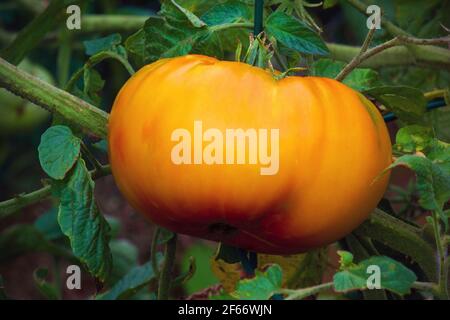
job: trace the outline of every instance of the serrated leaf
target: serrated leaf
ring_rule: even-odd
[[[400,129],[399,130],[396,135],[396,149],[403,152],[411,152],[422,151],[427,148],[430,144],[434,140],[433,135],[431,128],[429,128],[417,125],[410,125],[412,126],[407,126]]]
[[[38,217],[34,223],[35,228],[40,231],[46,239],[51,240],[55,240],[64,237],[64,235],[62,232],[57,219],[58,211],[56,208],[52,208],[47,212]]]
[[[106,50],[116,51],[116,47],[120,45],[122,40],[121,35],[117,33],[108,36],[92,40],[83,41],[83,44],[85,48],[85,53],[90,56],[94,55],[102,51],[108,51]]]
[[[335,291],[342,292],[346,292],[352,290],[363,289],[367,289],[367,281],[372,273],[367,271],[369,266],[375,266],[380,268],[380,284],[382,289],[385,289],[401,295],[409,293],[411,286],[417,279],[416,275],[410,270],[398,262],[388,257],[382,256],[375,256],[349,267],[342,271],[335,274],[333,280]]]
[[[104,281],[111,270],[111,253],[108,245],[110,238],[110,228],[107,222],[100,212],[95,202],[94,195],[94,183],[86,167],[84,160],[79,159],[67,180],[59,192],[60,196],[60,202],[58,214],[58,219],[62,232],[69,238],[73,253],[86,265],[91,274]]]
[[[185,290],[187,295],[194,293],[218,283],[218,279],[217,278],[212,271],[210,265],[211,259],[214,254],[214,249],[210,246],[200,242],[187,247],[183,254],[182,265],[181,270],[189,272],[189,268],[191,267],[191,257],[195,258],[196,266],[196,270],[194,274],[191,279],[183,283],[183,287]]]
[[[97,300],[117,300],[126,299],[131,297],[145,287],[154,280],[156,280],[156,276],[150,262],[143,265],[139,266],[133,268],[107,292],[101,294],[96,297]]]
[[[249,6],[246,5],[239,1],[230,1],[223,4],[216,5],[206,12],[201,18],[205,23],[209,26],[219,25],[227,23],[244,22],[250,22],[252,19],[252,12]]]
[[[48,300],[56,300],[60,299],[58,290],[55,286],[47,281],[46,278],[48,274],[48,270],[43,268],[39,268],[33,273],[33,277],[34,283],[36,287],[43,297],[44,297]]]
[[[54,179],[60,180],[64,178],[66,174],[73,166],[79,157],[81,140],[72,134],[72,132],[67,126],[57,125],[49,128],[42,134],[40,143],[38,150],[40,163],[43,169],[48,175]]]
[[[275,264],[271,266],[264,272],[257,270],[254,278],[250,279],[244,279],[240,281],[237,285],[237,289],[231,294],[235,298],[243,300],[265,300],[269,299],[281,288],[282,282],[282,272],[281,267]]]
[[[219,280],[222,285],[225,292],[231,292],[235,290],[237,282],[240,280],[241,276],[242,268],[240,262],[234,263],[228,263],[221,259],[216,259],[212,258],[211,261],[211,268],[213,273]]]
[[[177,0],[177,3],[184,8],[200,16],[210,9],[216,5],[221,4],[228,1],[229,0],[218,0],[214,1],[208,0]],[[166,1],[168,0],[163,0]]]
[[[339,262],[341,270],[342,269],[344,269],[354,265],[353,261],[354,257],[352,253],[347,251],[340,250],[336,252],[338,254],[340,258]]]
[[[96,105],[100,105],[101,101],[101,97],[99,93],[100,93],[104,86],[105,82],[102,78],[99,72],[98,73],[95,69],[88,68],[84,69],[83,79],[84,87],[83,92],[85,97],[88,97],[89,101]]]
[[[417,177],[416,189],[419,195],[419,204],[424,208],[428,210],[434,210],[439,213],[446,227],[448,223],[447,217],[443,213],[443,207],[450,197],[450,171],[444,171],[442,167],[435,163],[430,159],[423,156],[411,155],[405,155],[398,158],[388,169],[398,166],[406,166],[415,172]]]
[[[283,287],[292,288],[296,288],[307,287],[319,284],[321,281],[326,265],[326,255],[323,249],[319,249],[315,250],[311,250],[306,253],[291,255],[278,255],[258,254],[257,262],[259,270],[263,270],[265,266],[275,264],[279,265],[283,271]]]
[[[381,84],[378,78],[378,75],[376,71],[369,69],[357,68],[351,72],[342,82],[345,84],[358,91],[363,91],[372,88]],[[326,77],[331,78],[335,78],[339,73],[345,66],[345,63],[339,61],[335,61],[330,59],[319,59],[313,63],[313,74],[316,76]]]
[[[416,123],[418,124],[423,123],[423,119],[426,109],[426,100],[423,94],[420,90],[411,87],[401,86],[384,86],[370,89],[365,91],[365,94],[372,96],[400,118],[408,123]]]
[[[185,15],[185,16],[188,20],[194,27],[199,28],[206,26],[206,23],[204,22],[192,12],[189,10],[179,5],[176,1],[172,0],[170,0],[171,2],[181,13]]]
[[[266,20],[265,25],[265,29],[268,34],[287,47],[306,54],[321,55],[327,55],[329,52],[327,47],[323,40],[311,29],[304,23],[296,18],[280,11],[274,11]]]

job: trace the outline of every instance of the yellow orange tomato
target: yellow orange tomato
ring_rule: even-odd
[[[366,219],[381,198],[388,182],[388,175],[375,179],[391,162],[391,144],[384,121],[374,105],[359,93],[332,79],[315,77],[287,77],[278,81],[267,71],[242,63],[222,61],[202,55],[190,55],[182,57],[160,60],[141,69],[123,87],[115,100],[109,123],[109,154],[113,173],[120,190],[137,210],[156,223],[173,231],[222,242],[255,251],[276,254],[297,253],[332,242],[344,236]],[[262,168],[270,168],[268,162],[263,163],[260,151],[252,153],[250,139],[246,139],[245,160],[237,163],[238,145],[221,144],[211,153],[211,145],[221,133],[225,143],[226,133],[229,129],[255,130],[257,139],[268,143],[267,154],[274,153],[278,145],[278,165],[272,157],[272,170],[263,174]],[[190,141],[182,139],[177,133],[191,133]],[[227,162],[231,149],[235,150],[234,161]],[[192,150],[179,149],[182,142]],[[260,135],[265,129],[267,140]],[[174,162],[174,153],[180,157]],[[180,162],[180,158],[191,162]]]

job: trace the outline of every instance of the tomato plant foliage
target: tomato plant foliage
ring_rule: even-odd
[[[118,12],[136,12],[129,15],[100,14],[80,1],[72,0],[40,7],[25,1],[21,5],[38,16],[12,40],[0,33],[0,83],[2,87],[54,113],[52,124],[38,133],[37,157],[45,177],[40,189],[27,193],[15,192],[0,202],[0,218],[14,221],[0,232],[0,264],[30,252],[47,252],[58,262],[62,259],[78,264],[97,283],[97,300],[182,298],[217,299],[300,299],[329,293],[339,298],[368,297],[373,289],[377,297],[391,297],[449,299],[448,267],[450,176],[450,42],[448,26],[450,7],[449,1],[372,1],[383,8],[382,27],[379,31],[354,32],[352,42],[362,46],[345,45],[347,30],[366,30],[365,3],[361,1],[327,1],[316,5],[305,1],[265,0],[262,10],[264,32],[255,36],[255,2],[251,0],[161,0],[154,12],[124,5],[116,8]],[[107,215],[109,206],[99,205],[95,192],[95,180],[110,173],[109,166],[104,164],[109,146],[97,126],[107,123],[110,106],[122,83],[143,66],[161,59],[183,56],[188,54],[201,54],[224,60],[235,60],[265,69],[278,81],[291,75],[336,78],[375,104],[389,125],[394,141],[392,162],[374,181],[390,171],[403,173],[407,179],[392,178],[391,188],[370,218],[348,236],[329,246],[294,255],[277,256],[252,252],[220,244],[216,251],[206,243],[189,244],[183,255],[183,271],[180,275],[175,253],[177,234],[154,225],[152,243],[144,244],[148,254],[142,254],[142,244],[120,238],[124,230],[121,221]],[[58,87],[46,87],[49,94],[38,92],[39,81],[8,63],[17,64],[25,57],[37,62],[46,59],[38,52],[46,42],[58,43],[44,50],[58,48],[56,64],[45,61],[44,65],[57,71]],[[44,266],[38,266],[30,278],[40,295],[47,299],[62,299],[60,285]],[[62,22],[68,4],[81,5],[86,18],[82,30],[70,33]],[[31,225],[13,219],[28,207],[50,197],[54,200]],[[9,136],[0,136],[0,167],[14,169],[8,156],[15,142],[22,140]],[[0,274],[0,299],[9,298],[8,291]],[[342,27],[328,19],[335,12],[339,12]],[[326,271],[333,274],[331,282],[323,281]],[[6,25],[15,27],[12,19],[6,19]],[[369,281],[379,284],[376,289],[370,288]],[[2,18],[12,13],[0,10]],[[58,29],[58,38],[49,32]]]

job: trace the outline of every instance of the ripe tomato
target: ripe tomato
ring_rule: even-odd
[[[113,173],[120,190],[137,210],[156,223],[177,232],[222,242],[255,251],[276,254],[297,253],[332,242],[344,236],[366,219],[383,195],[388,182],[388,174],[374,180],[391,162],[391,144],[384,121],[374,105],[360,94],[335,80],[316,77],[292,77],[276,80],[266,71],[243,63],[220,61],[207,56],[190,55],[182,57],[160,60],[141,69],[123,87],[115,100],[109,123],[109,154]],[[236,138],[234,146],[228,143],[227,130],[240,128],[249,135],[241,142],[246,143],[245,156],[239,163],[238,148],[242,147]],[[268,143],[265,155],[261,141]],[[272,153],[272,162],[264,161]],[[250,146],[256,147],[259,152],[253,152]],[[277,157],[273,156],[278,146]]]

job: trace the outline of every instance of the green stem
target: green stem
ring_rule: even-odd
[[[287,65],[284,62],[280,54],[276,48],[274,51],[274,55],[276,60],[284,72],[288,70],[289,69]]]
[[[83,141],[82,143],[81,141],[81,150],[83,154],[89,162],[94,168],[94,170],[99,171],[101,171],[103,167],[102,165],[96,158],[88,148]]]
[[[95,55],[91,56],[83,66],[83,67],[76,71],[72,76],[68,82],[64,89],[69,92],[72,91],[76,83],[83,74],[86,69],[92,68],[101,62],[106,59],[116,59],[126,68],[130,75],[134,75],[135,71],[127,59],[116,53],[111,51],[103,51]]]
[[[146,20],[150,19],[161,20],[162,18],[158,16],[152,16],[122,15],[87,14],[82,16],[82,28],[79,30],[73,30],[77,33],[83,34],[95,32],[96,33],[129,32],[129,33],[134,32],[143,27]]]
[[[333,282],[328,282],[330,283],[326,283],[306,288],[298,289],[299,290],[284,289],[280,290],[280,293],[285,294],[287,294],[286,300],[297,300],[305,298],[309,296],[311,296],[323,291],[327,291],[333,289]]]
[[[157,249],[159,236],[161,232],[161,228],[160,227],[156,227],[154,231],[151,248],[151,259],[152,268],[157,278],[159,278],[160,274],[159,269],[159,265],[157,259]]]
[[[361,67],[377,69],[381,68],[403,66],[412,66],[429,67],[441,70],[441,69],[450,70],[450,51],[439,47],[432,47],[436,49],[433,54],[419,50],[412,52],[405,46],[396,46],[377,53],[376,55],[372,56],[361,62],[359,66]],[[345,62],[350,62],[360,51],[359,47],[340,44],[327,43],[327,46],[330,52],[330,58]],[[420,49],[420,47],[415,48]]]
[[[29,193],[19,195],[11,199],[0,202],[0,219],[5,218],[15,212],[25,207],[34,203],[42,201],[46,199],[51,196],[51,187],[52,186],[48,185]],[[90,171],[91,176],[94,180],[99,178],[110,174],[111,170],[109,165],[105,165],[99,169]]]
[[[415,45],[408,44],[408,50],[410,50],[413,55],[419,57],[417,58],[427,57],[427,56],[433,59],[439,60],[440,64],[442,63],[446,65],[449,71],[448,65],[450,64],[450,52],[447,48],[443,48],[435,46],[419,47],[413,46]],[[412,35],[400,28],[390,21],[384,17],[381,17],[381,23],[382,27],[388,31],[392,36],[397,36],[411,37]],[[347,2],[363,14],[365,15],[369,15],[367,12],[367,5],[359,0],[346,0]]]
[[[167,242],[165,252],[164,260],[162,268],[160,274],[158,288],[158,300],[168,300],[170,291],[171,283],[171,275],[175,260],[176,248],[177,240],[177,236],[176,234]]]
[[[0,58],[0,85],[13,93],[38,105],[46,109],[51,112],[59,115],[75,127],[101,138],[106,138],[107,132],[108,113],[107,113],[72,95],[67,92],[57,88],[21,70],[4,60]]]
[[[409,257],[419,265],[427,277],[431,281],[437,281],[438,277],[436,272],[435,259],[435,253],[433,247],[421,237],[421,230],[410,225],[386,213],[379,209],[375,209],[374,213],[370,217],[370,218],[354,231],[358,236],[367,237],[391,248]]]
[[[360,51],[341,71],[336,77],[335,80],[342,81],[347,75],[364,61],[375,55],[376,55],[390,48],[403,45],[410,44],[425,46],[432,44],[445,44],[450,43],[450,37],[446,37],[431,39],[422,39],[406,36],[396,36],[396,37],[377,46],[372,48],[365,52]]]
[[[34,19],[24,28],[20,31],[12,43],[7,47],[1,51],[1,56],[12,64],[16,65],[41,41],[49,31],[55,30],[66,18],[66,10],[69,5],[81,2],[81,0],[64,1],[58,0],[53,0],[41,14],[40,14]]]
[[[71,54],[72,50],[71,45],[71,37],[69,33],[66,29],[60,31],[59,39],[60,37],[60,46],[58,50],[57,63],[57,69],[58,81],[59,87],[64,87],[68,79],[69,74],[70,70]]]
[[[438,260],[439,278],[438,282],[439,290],[439,296],[445,299],[449,299],[448,288],[448,267],[447,246],[442,242],[441,235],[441,230],[439,221],[439,217],[438,213],[434,211],[432,215],[433,226],[434,234],[438,256]]]
[[[263,30],[263,14],[264,4],[264,0],[255,0],[254,9],[254,35],[255,37],[260,34]]]
[[[294,290],[290,289],[280,289],[279,293],[287,295],[286,300],[297,300],[305,298],[316,294],[320,292],[332,290],[334,286],[333,282],[330,282],[306,288],[298,289]],[[421,282],[412,282],[411,288],[416,289],[422,291],[434,292],[437,286],[433,283]],[[362,289],[363,292],[368,289]]]

